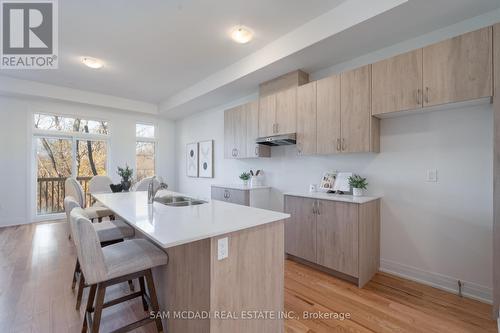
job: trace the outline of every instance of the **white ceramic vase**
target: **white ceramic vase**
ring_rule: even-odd
[[[363,196],[363,189],[359,188],[353,188],[353,196],[358,197]]]

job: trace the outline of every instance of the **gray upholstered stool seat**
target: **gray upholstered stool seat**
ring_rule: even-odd
[[[104,221],[100,223],[94,223],[93,225],[98,235],[100,243],[110,242],[127,238],[132,238],[134,235],[134,229],[127,225],[124,221],[118,219],[111,221]]]
[[[132,239],[124,242],[111,245],[102,249],[107,274],[106,275],[107,280],[155,267],[167,264],[168,260],[164,252],[150,242],[144,239]]]
[[[110,216],[114,213],[106,207],[104,206],[99,205],[95,205],[90,207],[84,208],[85,213],[89,219],[94,220],[92,219],[97,219]]]

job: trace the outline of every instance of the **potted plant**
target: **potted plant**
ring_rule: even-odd
[[[353,191],[353,196],[362,196],[363,194],[363,189],[364,191],[367,187],[368,183],[367,184],[366,178],[364,178],[358,175],[354,174],[354,175],[348,178],[349,184],[352,187]]]
[[[248,184],[248,182],[251,176],[251,174],[247,172],[243,172],[239,177],[243,182],[244,186],[247,186]]]
[[[133,173],[133,169],[129,168],[127,164],[125,168],[119,167],[117,173],[122,179],[121,183],[123,191],[128,192],[131,186],[131,183],[130,178],[132,177]]]

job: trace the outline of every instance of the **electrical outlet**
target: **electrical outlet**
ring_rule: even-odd
[[[428,169],[426,175],[426,182],[437,182],[438,180],[438,173],[437,169]]]
[[[224,237],[226,238],[219,239],[218,242],[218,259],[219,261],[224,259],[228,257],[228,237]]]

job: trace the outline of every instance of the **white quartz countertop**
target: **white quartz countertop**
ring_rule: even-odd
[[[167,248],[191,242],[274,222],[290,218],[289,214],[239,205],[215,200],[211,200],[204,204],[182,207],[172,207],[156,202],[151,205],[147,204],[147,192],[102,193],[93,195],[99,202],[111,209],[114,213],[162,247]],[[184,195],[178,193],[167,191],[162,191],[157,195]]]
[[[327,200],[338,201],[352,203],[361,204],[376,200],[382,198],[379,196],[367,196],[355,197],[351,195],[331,194],[326,193],[322,192],[288,192],[283,194],[286,196],[294,196],[310,198],[316,199]]]
[[[212,185],[212,187],[224,188],[242,190],[254,190],[265,189],[269,189],[271,188],[270,186],[260,185],[254,186],[239,184],[214,184],[216,185]]]

